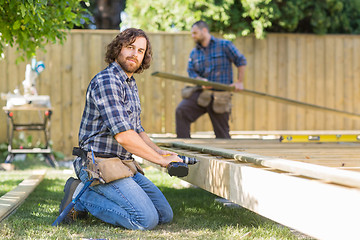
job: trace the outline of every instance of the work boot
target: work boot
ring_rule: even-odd
[[[76,179],[72,177],[70,177],[67,181],[64,187],[64,196],[61,202],[59,211],[60,215],[62,212],[68,205],[72,201],[74,193],[77,187],[81,182],[79,179]],[[76,211],[73,207],[64,219],[63,222],[67,223],[71,223],[73,221],[77,219],[85,218],[87,216],[87,212],[80,211]]]

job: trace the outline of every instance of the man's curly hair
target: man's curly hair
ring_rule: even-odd
[[[107,46],[106,50],[105,61],[109,64],[115,61],[120,53],[122,48],[131,44],[135,42],[135,40],[139,37],[143,37],[145,38],[147,42],[147,46],[142,63],[139,68],[134,72],[136,73],[140,73],[149,68],[152,57],[152,50],[151,45],[149,39],[143,30],[134,28],[129,28],[119,33],[111,43]]]

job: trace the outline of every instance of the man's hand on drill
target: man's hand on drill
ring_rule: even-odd
[[[158,153],[163,156],[172,155],[176,155],[178,154],[170,151],[159,149],[161,150],[157,150],[157,154]]]
[[[178,157],[178,154],[170,151],[162,150],[158,150],[160,151],[156,151],[161,155],[162,155],[165,160],[161,165],[161,166],[166,168],[169,164],[171,162],[183,162],[183,160],[182,159]]]
[[[163,166],[162,164],[161,166],[163,167],[167,167],[171,162],[183,162],[183,160],[176,155],[165,155],[167,156],[163,156],[166,161]]]

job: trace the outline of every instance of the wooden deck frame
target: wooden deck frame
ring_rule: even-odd
[[[283,171],[290,172],[293,174],[319,179],[326,181],[353,187],[357,187],[360,188],[360,174],[356,172],[346,171],[339,169],[331,168],[324,166],[288,160],[279,158],[262,156],[260,155],[243,152],[232,150],[227,150],[219,148],[209,147],[202,145],[196,145],[187,143],[175,142],[171,144],[174,147],[182,148],[192,150],[196,150],[204,153],[213,154],[236,160],[243,162],[250,163],[261,166],[276,169]]]
[[[200,162],[194,165],[189,166],[189,175],[182,179],[201,188],[240,205],[254,212],[286,226],[318,239],[360,239],[359,222],[355,220],[360,216],[360,189],[336,184],[330,184],[326,181],[297,175],[293,173],[256,165],[252,163],[244,163],[231,159],[222,159],[218,157],[197,151],[187,150],[176,148],[169,148],[177,153],[197,158]]]

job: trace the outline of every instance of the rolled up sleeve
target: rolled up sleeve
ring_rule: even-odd
[[[247,61],[244,55],[240,53],[240,51],[236,48],[232,42],[228,41],[227,40],[227,44],[225,46],[225,52],[226,52],[228,56],[231,60],[237,67],[242,66],[243,66],[247,65]]]

